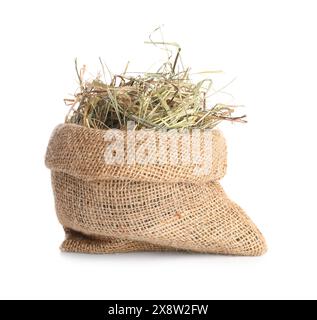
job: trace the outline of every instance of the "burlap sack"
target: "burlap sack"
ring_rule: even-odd
[[[181,158],[185,144],[180,133],[175,133],[164,141],[169,152],[163,165],[151,160],[159,158],[160,148],[150,147],[143,151],[148,163],[142,164],[110,164],[109,143],[105,137],[105,131],[87,128],[71,124],[64,124],[55,128],[49,143],[46,156],[46,166],[52,170],[52,182],[58,219],[65,229],[66,238],[61,247],[63,251],[90,253],[104,253],[155,250],[182,250],[199,252],[253,256],[263,254],[266,250],[265,240],[259,231],[239,206],[228,199],[218,181],[224,176],[226,169],[226,143],[219,130],[211,130],[210,137],[201,135],[200,152],[201,158],[206,160],[209,153],[213,155],[209,170],[196,172],[206,161],[194,163],[175,163],[175,155],[171,154],[170,143],[178,139],[177,157]],[[126,143],[120,160],[126,161],[129,153],[129,147]],[[160,135],[155,139],[155,146],[159,146]],[[122,131],[122,136],[126,138],[128,133]]]

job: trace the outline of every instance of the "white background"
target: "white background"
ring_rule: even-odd
[[[160,298],[223,299],[271,299],[316,298],[317,238],[316,142],[317,94],[316,1],[215,1],[211,0],[179,1],[32,1],[12,1],[0,3],[0,148],[0,188],[0,298],[21,298],[156,299]],[[226,90],[233,93],[236,102],[244,105],[249,121],[247,125],[222,125],[229,144],[229,169],[223,184],[227,193],[245,209],[267,238],[269,252],[261,258],[247,258],[167,253],[149,253],[90,256],[60,253],[58,248],[63,238],[63,232],[56,219],[49,172],[44,165],[44,155],[49,136],[54,126],[63,121],[68,110],[62,99],[76,89],[74,66],[75,56],[93,70],[98,66],[98,56],[102,57],[114,72],[121,72],[127,61],[131,60],[131,68],[137,71],[146,69],[164,54],[143,44],[152,30],[163,23],[165,41],[176,41],[182,45],[184,63],[192,66],[193,70],[220,69],[225,70],[224,75],[214,75],[215,87],[237,76],[237,80]],[[219,101],[229,98],[219,95]]]

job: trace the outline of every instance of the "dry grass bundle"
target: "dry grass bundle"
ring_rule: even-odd
[[[72,99],[65,99],[65,103],[71,106],[71,110],[66,118],[66,122],[79,124],[91,128],[97,128],[101,129],[116,128],[121,129],[126,127],[128,121],[135,121],[137,129],[144,128],[171,129],[212,128],[224,120],[239,122],[245,122],[245,115],[237,117],[232,115],[236,106],[217,104],[211,107],[207,105],[207,99],[212,83],[212,79],[205,79],[195,83],[190,78],[190,69],[179,66],[180,56],[180,48],[176,45],[178,50],[174,59],[169,58],[156,73],[144,73],[131,77],[127,71],[128,65],[122,74],[111,76],[111,82],[102,81],[100,74],[94,80],[84,81],[85,66],[79,70],[75,60],[76,69],[80,84],[79,90]],[[152,42],[154,44],[174,45],[176,44]],[[105,76],[105,65],[100,61]]]

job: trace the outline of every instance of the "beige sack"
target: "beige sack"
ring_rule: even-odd
[[[130,146],[125,143],[121,158],[115,157],[122,160],[122,164],[110,164],[109,143],[103,130],[91,129],[72,124],[62,124],[55,129],[49,143],[46,156],[46,166],[52,170],[52,182],[58,219],[65,229],[66,238],[61,247],[62,251],[90,253],[111,253],[115,252],[180,250],[211,253],[254,256],[263,254],[266,250],[265,240],[259,231],[239,206],[228,199],[218,181],[224,176],[226,168],[226,143],[219,130],[210,130],[210,138],[201,135],[200,152],[201,161],[197,163],[176,163],[171,143],[177,139],[177,155],[180,160],[184,152],[185,143],[180,133],[171,134],[164,142],[168,151],[165,164],[156,163],[160,152],[159,146],[161,137],[157,136],[153,144],[144,151],[148,161],[146,164],[126,164]],[[209,152],[213,155],[209,170],[196,172],[205,164]],[[190,143],[192,159],[194,143]],[[122,132],[122,137],[127,138],[127,132]]]

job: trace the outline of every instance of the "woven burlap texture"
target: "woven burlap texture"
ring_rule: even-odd
[[[261,233],[240,207],[228,198],[218,182],[226,173],[226,144],[223,136],[219,130],[211,130],[209,144],[212,155],[211,169],[197,176],[195,169],[201,164],[175,164],[169,154],[166,165],[156,164],[152,161],[147,164],[109,164],[104,157],[107,144],[104,130],[92,129],[72,124],[64,124],[56,127],[49,142],[46,155],[46,166],[52,170],[52,183],[55,199],[55,205],[58,218],[65,230],[66,238],[61,247],[62,251],[89,253],[106,253],[140,251],[161,251],[176,250],[223,254],[254,256],[261,255],[266,251],[265,241]],[[169,139],[179,139],[178,156],[183,152],[181,134],[175,132]],[[157,158],[158,150],[147,150],[147,158]],[[207,157],[206,143],[201,142],[201,158]],[[125,159],[128,147],[126,144],[124,156]],[[201,140],[207,139],[208,135]],[[123,132],[125,138],[127,133]]]

